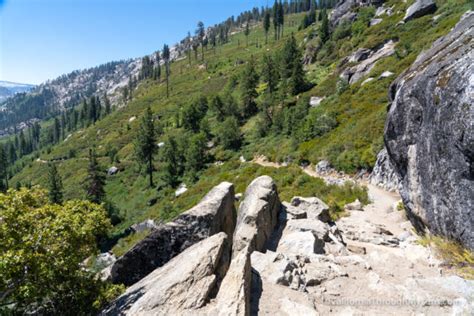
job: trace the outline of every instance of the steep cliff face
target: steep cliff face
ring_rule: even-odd
[[[393,101],[390,107],[385,128],[385,141],[388,153],[402,182],[401,194],[412,221],[418,229],[428,228],[433,233],[443,235],[461,242],[469,248],[474,249],[474,218],[472,214],[474,207],[474,64],[474,12],[470,11],[465,14],[457,25],[449,34],[435,42],[429,50],[420,55],[411,68],[399,77],[391,87],[391,97]]]

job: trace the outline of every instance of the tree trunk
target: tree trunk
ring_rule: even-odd
[[[149,180],[150,188],[153,188],[154,184],[153,183],[153,172],[152,159],[152,155],[150,155],[149,160]]]
[[[167,98],[169,98],[169,65],[167,61],[166,64],[166,84],[167,94]]]

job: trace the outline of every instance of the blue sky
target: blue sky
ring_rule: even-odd
[[[37,84],[74,70],[86,68],[110,61],[142,56],[160,49],[164,43],[172,44],[185,37],[188,31],[193,32],[198,21],[202,20],[206,26],[215,24],[232,15],[236,15],[255,6],[273,5],[273,0],[121,0],[0,0],[0,80]]]

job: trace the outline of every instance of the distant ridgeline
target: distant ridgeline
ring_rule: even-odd
[[[273,8],[255,8],[244,12],[236,17],[230,17],[223,22],[204,29],[203,23],[201,33],[196,32],[194,37],[190,33],[182,40],[169,49],[168,61],[163,55],[163,50],[141,58],[111,62],[95,67],[83,70],[77,70],[41,84],[28,93],[19,93],[0,104],[0,138],[15,135],[16,141],[6,146],[17,152],[11,155],[13,161],[44,146],[54,144],[65,138],[68,132],[85,127],[101,119],[113,109],[124,106],[132,99],[133,93],[139,82],[148,79],[161,80],[166,74],[166,64],[185,57],[191,59],[192,52],[197,56],[199,47],[207,49],[228,43],[232,33],[243,31],[246,26],[253,26],[263,22],[265,15],[277,19],[282,23],[283,19],[275,14],[285,15],[311,11],[323,6],[329,8],[335,6],[336,0],[322,0],[318,2],[314,0],[293,0],[280,3],[275,1]],[[53,124],[48,124],[47,128],[38,122],[51,120]],[[272,26],[280,30],[283,26],[274,22]],[[24,139],[24,149],[18,148],[22,145],[20,139]],[[15,143],[17,148],[12,148]]]

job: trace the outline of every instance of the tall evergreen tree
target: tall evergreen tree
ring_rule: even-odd
[[[281,35],[279,35],[279,38],[283,37],[284,31],[284,10],[283,5],[281,1],[281,0],[280,1],[278,4],[278,11],[277,9],[278,17],[277,16],[278,21],[279,29],[281,33]]]
[[[97,105],[95,96],[91,96],[90,98],[89,107],[89,121],[93,123],[95,123],[97,119]]]
[[[264,16],[263,25],[265,33],[265,44],[269,43],[268,42],[268,34],[270,27],[271,22],[270,19],[270,13],[268,9],[264,11],[266,12],[265,13]]]
[[[167,98],[169,97],[169,85],[170,67],[170,50],[168,45],[166,44],[165,43],[162,51],[162,55],[165,65],[166,84]]]
[[[8,188],[8,159],[6,149],[4,145],[0,144],[0,192],[5,192]]]
[[[154,124],[153,114],[150,107],[148,107],[143,117],[142,118],[137,137],[135,143],[135,152],[138,159],[141,163],[147,165],[147,172],[149,176],[149,183],[150,187],[154,187],[153,178],[153,162],[154,156],[158,148],[156,144],[156,132]]]
[[[179,173],[178,167],[179,160],[178,145],[175,138],[173,136],[169,136],[165,143],[164,148],[163,146],[161,160],[163,163],[163,180],[169,185],[173,187],[177,184]]]
[[[50,202],[56,204],[62,204],[63,200],[63,189],[62,180],[54,163],[49,163],[48,168],[49,168],[48,173],[48,186],[49,192],[48,194]]]
[[[321,26],[319,30],[319,35],[322,42],[324,43],[328,40],[330,35],[329,32],[329,24],[327,12],[325,7],[322,11],[322,19]]]
[[[262,76],[263,81],[267,83],[267,90],[271,95],[275,92],[278,82],[278,68],[275,64],[274,60],[270,54],[266,54],[263,58],[262,72],[261,76]]]
[[[250,20],[248,20],[245,27],[244,34],[246,38],[246,45],[248,48],[248,38],[250,34],[250,28],[249,23],[250,25]]]
[[[54,118],[53,133],[53,141],[54,143],[58,143],[60,141],[61,133],[61,126],[58,118],[56,117]],[[22,146],[19,147],[22,148]],[[20,152],[22,150],[21,148]],[[21,138],[21,133],[20,136]]]
[[[206,154],[205,150],[206,146],[206,137],[204,133],[200,133],[192,136],[186,149],[185,154],[185,159],[186,163],[185,164],[186,172],[195,180],[196,180],[198,172],[203,168],[206,161]]]
[[[111,104],[109,98],[108,98],[106,93],[104,93],[104,107],[105,115],[109,115],[111,112]]]
[[[256,90],[258,83],[259,78],[257,72],[255,68],[255,63],[253,55],[248,62],[243,72],[241,77],[242,115],[244,117],[249,117],[256,113],[257,108],[255,99],[258,95]]]
[[[204,61],[204,44],[205,32],[204,23],[201,21],[199,21],[197,27],[196,32],[195,32],[199,42],[201,46],[201,60]]]
[[[278,19],[279,13],[279,7],[278,0],[275,0],[272,11],[273,15],[273,21],[274,33],[275,41],[278,40],[279,32],[279,17]]]
[[[104,189],[105,183],[105,176],[101,170],[97,160],[95,149],[91,148],[89,151],[89,158],[88,175],[86,181],[87,185],[86,189],[87,199],[92,202],[99,204],[103,202],[106,194]]]
[[[156,80],[160,81],[161,77],[161,58],[160,53],[158,50],[155,55],[155,61],[156,65],[154,71],[154,80]]]

